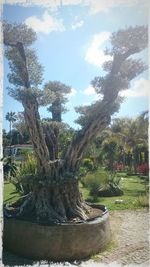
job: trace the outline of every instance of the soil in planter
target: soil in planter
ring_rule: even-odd
[[[89,206],[89,210],[88,217],[87,221],[90,221],[98,217],[101,217],[103,215],[104,211],[99,208],[95,208],[94,206],[94,208]],[[14,218],[16,219],[30,222],[35,223],[37,224],[37,221],[35,219],[35,215],[34,213],[30,213],[30,214],[25,215],[18,218]],[[83,223],[83,220],[82,220],[78,218],[74,218],[69,220],[66,222],[71,224],[74,223]],[[47,223],[47,220],[43,221],[38,224],[46,225],[51,225]],[[10,209],[12,213],[14,209],[15,211],[15,209],[11,207]]]
[[[90,221],[98,217],[101,217],[103,214],[105,212],[97,208],[90,207],[89,210],[88,218],[87,221]],[[84,222],[80,220],[79,220],[76,218],[71,220],[70,219],[69,223],[80,222]]]

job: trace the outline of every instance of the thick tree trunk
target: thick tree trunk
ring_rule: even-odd
[[[50,157],[48,149],[46,145],[45,138],[40,122],[40,119],[38,109],[38,105],[35,98],[31,95],[29,93],[22,103],[24,107],[24,113],[27,126],[28,126],[29,132],[34,149],[38,160],[39,172],[40,173],[44,176],[50,176],[49,159]]]
[[[94,117],[93,121],[92,121],[84,128],[78,134],[74,139],[70,145],[66,153],[64,161],[65,168],[68,170],[71,169],[72,171],[76,171],[77,170],[81,160],[84,152],[94,139],[96,137],[97,133],[103,130],[110,122],[110,117],[112,110],[113,106],[113,104],[111,108],[111,104],[106,101],[102,101],[100,105],[99,110],[97,108],[96,115],[95,114]],[[108,104],[109,106],[109,111],[108,108]]]
[[[72,169],[72,171],[74,171],[78,170],[80,162],[82,158],[84,152],[92,141],[93,141],[97,134],[105,128],[110,122],[111,115],[115,112],[114,105],[115,107],[116,99],[117,101],[119,91],[115,88],[112,81],[116,81],[118,73],[121,66],[125,59],[129,57],[133,52],[134,51],[130,50],[125,53],[121,55],[122,54],[119,54],[115,55],[113,60],[112,67],[112,68],[105,84],[104,96],[103,99],[93,114],[93,120],[92,120],[79,132],[70,145],[67,151],[65,156],[64,165],[67,170]]]
[[[82,221],[88,219],[89,208],[87,204],[83,201],[82,196],[79,190],[78,182],[75,179],[70,182],[65,183],[57,186],[42,186],[35,185],[33,192],[28,194],[27,196],[23,198],[18,200],[13,206],[14,212],[13,216],[22,218],[32,219],[35,221],[46,224],[61,223],[74,220],[77,221]],[[8,210],[5,210],[6,216],[10,216]]]
[[[87,217],[85,213],[84,203],[80,192],[79,193],[78,183],[74,180],[75,181],[68,182],[61,185],[56,186],[47,188],[47,187],[40,188],[36,193],[36,206],[35,204],[37,218],[40,220],[46,219],[46,221],[59,223],[60,222],[65,222],[71,219],[76,218],[83,220],[87,219]]]
[[[38,104],[35,96],[32,92],[32,90],[30,87],[30,83],[28,70],[26,57],[25,53],[24,46],[21,42],[17,42],[16,44],[10,44],[11,46],[15,46],[18,50],[19,53],[22,60],[22,73],[23,81],[25,89],[24,93],[21,98],[24,109],[25,120],[27,124],[32,143],[37,156],[39,169],[39,173],[44,177],[49,177],[53,176],[51,172],[51,170],[54,168],[50,168],[49,160],[50,158],[49,152],[45,141],[45,137],[40,122],[40,116],[38,110]]]
[[[53,160],[51,161],[58,159],[58,138],[59,130],[56,128],[49,128],[51,127],[47,124],[44,124],[42,125],[45,136],[45,139],[48,150],[49,150],[50,160]]]

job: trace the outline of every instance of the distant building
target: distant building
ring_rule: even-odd
[[[10,148],[11,150],[11,156],[16,160],[24,160],[24,156],[26,152],[32,152],[33,150],[33,146],[28,144],[19,144],[15,145],[11,145],[11,149],[10,146],[6,146],[4,150],[4,157],[10,156]]]

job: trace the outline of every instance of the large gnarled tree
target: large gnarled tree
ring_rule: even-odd
[[[122,100],[118,95],[120,91],[129,87],[130,81],[143,72],[147,68],[142,61],[131,57],[133,55],[140,52],[146,48],[148,36],[147,27],[143,26],[130,27],[112,34],[110,41],[111,46],[109,50],[107,49],[106,53],[112,56],[112,60],[104,64],[104,70],[108,73],[103,77],[96,77],[91,83],[99,95],[100,93],[102,97],[92,105],[76,109],[80,114],[78,121],[82,127],[76,134],[64,153],[63,158],[60,158],[58,153],[54,151],[57,146],[58,131],[52,127],[47,127],[43,126],[38,109],[43,97],[43,91],[38,88],[42,80],[42,68],[37,59],[35,52],[29,47],[36,39],[35,33],[22,24],[17,24],[11,25],[4,22],[4,43],[6,47],[6,56],[9,62],[11,72],[8,76],[9,82],[16,87],[9,89],[9,94],[21,102],[24,108],[24,114],[38,162],[38,176],[34,180],[33,190],[17,204],[17,208],[14,214],[18,217],[28,214],[34,216],[37,221],[45,221],[48,223],[60,223],[68,221],[73,218],[84,220],[88,219],[89,209],[88,205],[85,203],[79,190],[78,181],[78,171],[83,154],[92,140],[96,137],[97,133],[101,131],[110,123],[111,115],[117,111]],[[44,88],[50,88],[52,99],[50,109],[52,113],[52,120],[58,123],[61,121],[61,116],[64,106],[60,99],[64,94],[60,94],[60,90],[57,91],[59,84],[49,83]],[[64,91],[69,94],[69,87],[64,85]]]

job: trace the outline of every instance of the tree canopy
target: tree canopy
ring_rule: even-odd
[[[51,105],[48,107],[48,111],[51,112],[52,116],[52,120],[55,121],[61,122],[62,119],[61,118],[62,113],[64,113],[68,110],[65,107],[66,102],[67,104],[68,98],[65,96],[71,92],[71,87],[64,84],[58,81],[51,81],[47,83],[46,83],[44,87],[43,97],[44,99],[42,100],[46,103],[45,104]]]

